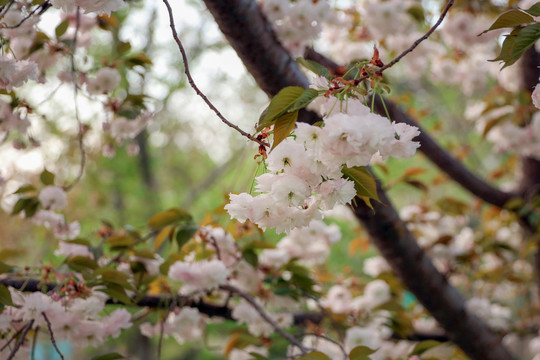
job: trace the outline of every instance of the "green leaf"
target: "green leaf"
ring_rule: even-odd
[[[299,358],[296,359],[301,360],[331,360],[327,355],[321,352],[317,351],[313,351]]]
[[[369,199],[373,199],[380,202],[377,192],[377,188],[375,180],[369,171],[364,167],[356,167],[351,167],[353,168],[344,167],[342,170],[344,177],[354,182],[358,197],[362,198],[366,203],[366,205],[371,206]]]
[[[441,342],[434,340],[427,340],[419,343],[414,347],[413,351],[409,355],[409,356],[420,355],[426,351],[442,344]]]
[[[31,202],[31,198],[20,198],[15,204],[12,209],[11,215],[15,215],[19,213],[25,209]]]
[[[129,42],[125,42],[119,41],[116,46],[116,50],[118,54],[118,55],[122,55],[127,53],[127,52],[131,50],[131,45]]]
[[[425,12],[423,7],[418,5],[419,6],[411,6],[411,7],[407,9],[407,13],[411,16],[419,23],[424,23],[426,19],[425,18]]]
[[[310,89],[305,89],[304,91],[296,100],[287,111],[290,113],[294,111],[299,110],[304,108],[312,102],[317,97],[319,93],[317,90],[309,88]]]
[[[523,10],[525,11],[531,15],[534,16],[540,16],[540,2],[537,2],[528,9],[529,10]]]
[[[518,60],[516,59],[510,63],[510,60],[517,36],[521,31],[523,29],[519,28],[514,30],[509,34],[505,35],[505,39],[502,46],[501,51],[498,57],[488,61],[503,61],[508,64],[507,67]]]
[[[114,286],[114,284],[108,284],[106,289],[96,289],[108,295],[113,299],[125,304],[132,304],[132,300],[127,294],[123,288],[118,286]]]
[[[352,360],[370,360],[369,355],[370,355],[377,351],[365,346],[358,346],[354,348],[353,348],[349,354],[349,359]]]
[[[487,32],[498,29],[510,27],[515,27],[520,25],[534,22],[534,18],[528,14],[524,12],[519,10],[513,9],[501,14],[488,30],[486,30],[478,35],[481,35]]]
[[[298,63],[314,73],[320,76],[322,76],[328,79],[329,79],[333,76],[332,75],[328,69],[324,66],[316,62],[311,60],[307,60],[303,58],[300,57],[296,59],[297,63]]]
[[[40,204],[38,199],[35,197],[32,197],[28,198],[22,198],[17,201],[13,207],[11,215],[15,215],[19,213],[24,210],[25,212],[25,217],[28,218],[32,217],[35,213]]]
[[[56,175],[46,169],[40,174],[40,180],[42,183],[43,184],[47,186],[52,185],[54,185],[55,176]]]
[[[10,271],[14,267],[12,266],[0,261],[0,274],[6,273]]]
[[[505,119],[511,115],[509,114],[504,114],[504,115],[494,118],[488,120],[485,124],[484,128],[482,132],[482,136],[485,138],[489,132],[490,131],[496,126],[500,124]]]
[[[153,230],[159,229],[168,225],[182,221],[192,221],[192,216],[186,211],[182,209],[178,208],[172,208],[165,211],[152,216],[147,225]]]
[[[134,250],[133,253],[134,256],[147,259],[155,259],[155,252],[149,249],[143,249],[139,250]]]
[[[267,109],[263,113],[259,121],[259,124],[256,131],[260,131],[266,127],[272,125],[273,121],[278,118],[287,113],[289,108],[293,105],[300,96],[304,93],[305,89],[301,87],[295,86],[290,86],[284,88],[277,93],[272,99]]]
[[[75,238],[77,239],[69,240],[61,240],[66,243],[82,245],[90,247],[91,245],[90,241],[87,240],[82,238]]]
[[[124,356],[117,353],[110,353],[102,355],[93,357],[91,360],[113,360],[122,359],[126,358]]]
[[[252,240],[254,241],[250,241],[245,247],[242,248],[246,249],[250,248],[253,249],[272,249],[276,248],[276,245],[272,243],[263,241],[261,240]]]
[[[112,249],[116,250],[120,250],[132,247],[133,246],[137,243],[137,239],[131,236],[127,235],[116,235],[118,236],[114,236],[107,238],[106,243],[110,245]]]
[[[96,261],[87,257],[83,256],[71,256],[66,259],[66,262],[69,267],[75,271],[80,272],[86,270],[91,269],[93,270],[98,268],[99,267]]]
[[[21,194],[31,192],[36,192],[36,188],[34,186],[30,185],[24,185],[20,187],[19,187],[17,191],[14,192],[14,194]]]
[[[172,236],[174,232],[175,228],[174,226],[166,226],[161,230],[155,238],[154,241],[154,251],[157,251],[165,241],[168,237],[171,241],[172,240]]]
[[[249,360],[268,360],[268,358],[259,354],[254,352],[250,352],[249,355],[253,358]]]
[[[271,150],[273,150],[280,143],[287,138],[294,129],[298,116],[299,111],[295,111],[290,113],[287,113],[277,119],[274,126],[274,133],[273,144]]]
[[[123,288],[134,291],[134,287],[129,283],[130,276],[124,273],[114,269],[108,268],[100,268],[94,272],[94,275],[100,277],[102,281],[118,285]]]
[[[247,249],[242,251],[242,257],[244,260],[255,268],[257,268],[258,264],[258,259],[257,255],[253,249]]]
[[[116,114],[121,117],[132,120],[136,119],[139,116],[140,112],[141,111],[135,108],[129,108],[127,109],[118,110]]]
[[[0,285],[0,304],[2,304],[6,306],[13,306],[14,304],[12,300],[10,291],[9,290],[5,285],[1,284]]]
[[[518,60],[530,47],[534,45],[536,41],[540,38],[540,23],[536,23],[522,29],[516,37],[510,58],[510,61],[514,61],[512,63]],[[508,61],[504,66],[509,66]]]
[[[177,233],[176,236],[176,240],[179,250],[195,235],[198,230],[199,229],[197,225],[193,223],[191,223],[186,225],[179,228]]]
[[[55,34],[57,39],[61,37],[67,31],[69,24],[69,19],[67,19],[63,21],[55,28]]]
[[[152,61],[144,54],[140,53],[139,54],[135,54],[131,56],[125,60],[127,66],[132,66],[138,65],[143,66],[148,65],[152,65]]]

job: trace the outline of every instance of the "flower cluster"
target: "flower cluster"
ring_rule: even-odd
[[[259,255],[259,262],[261,265],[273,268],[278,268],[290,261],[292,259],[298,259],[300,263],[309,266],[323,264],[326,260],[330,253],[330,244],[337,242],[342,237],[338,225],[333,225],[327,226],[324,222],[317,220],[312,220],[308,226],[300,228],[293,229],[286,237],[282,238],[275,249],[266,249]]]
[[[69,339],[70,343],[78,347],[95,346],[101,344],[111,336],[117,338],[122,330],[132,326],[130,313],[124,309],[118,309],[105,316],[100,315],[105,306],[106,295],[96,292],[85,298],[79,298],[58,297],[54,299],[50,296],[39,292],[26,294],[10,289],[14,306],[6,306],[0,316],[0,346],[5,345],[12,335],[24,326],[29,320],[34,320],[33,328],[48,329],[47,319],[50,323],[50,328],[56,340]]]
[[[70,223],[66,222],[63,214],[58,213],[52,210],[61,211],[67,206],[67,196],[64,190],[57,186],[46,186],[41,191],[38,197],[38,199],[44,209],[37,211],[32,220],[35,224],[44,226],[48,229],[52,229],[56,238],[60,240],[64,240],[73,239],[79,235],[80,229],[80,224],[76,221]],[[64,245],[63,250],[70,252]]]
[[[147,322],[140,325],[140,331],[144,336],[151,337],[162,334],[166,337],[173,336],[176,341],[181,344],[186,341],[198,339],[202,336],[204,327],[206,324],[206,319],[196,308],[186,307],[181,308],[175,308],[174,311],[170,312],[163,324],[157,324],[153,325]]]
[[[170,267],[168,275],[172,280],[184,282],[180,290],[180,294],[191,294],[203,290],[212,290],[225,283],[229,274],[227,269],[222,261],[215,259],[213,260],[204,260],[190,263],[179,261],[176,262]]]
[[[0,100],[0,132],[4,132],[6,133],[15,130],[24,135],[30,125],[30,122],[25,118],[21,118],[21,116],[15,112],[12,111],[10,104]]]
[[[79,222],[75,221],[69,223],[65,221],[64,215],[48,210],[39,210],[32,218],[32,222],[38,225],[44,226],[45,228],[53,230],[55,238],[62,240],[74,239],[79,235],[80,231],[80,226]]]
[[[320,98],[314,106],[318,106],[321,113],[327,115],[323,128],[302,123],[298,124],[293,137],[283,141],[268,155],[267,168],[271,172],[258,176],[256,190],[261,194],[254,196],[246,193],[230,195],[230,204],[225,206],[231,217],[243,222],[249,220],[263,229],[275,228],[278,233],[288,233],[294,228],[306,226],[313,220],[322,219],[322,210],[330,210],[336,205],[350,203],[356,194],[354,183],[344,178],[341,172],[343,166],[351,167],[368,165],[374,156],[378,158],[412,156],[419,144],[411,140],[419,134],[418,129],[402,123],[392,123],[382,116],[373,113],[358,100],[351,100],[338,111],[332,112],[333,107],[340,107],[336,100]]]
[[[10,92],[15,87],[19,87],[29,80],[37,80],[38,74],[38,68],[35,62],[24,60],[18,61],[8,56],[0,56],[0,89],[5,89]]]
[[[391,299],[390,288],[387,283],[382,280],[374,280],[366,285],[363,295],[353,298],[350,291],[345,286],[339,285],[335,285],[330,288],[326,296],[321,300],[321,304],[326,308],[330,309],[333,313],[342,314],[356,313],[370,311],[387,302]]]
[[[487,139],[493,143],[497,151],[508,151],[540,160],[540,112],[536,112],[533,116],[530,124],[526,126],[518,126],[510,122],[506,121],[492,128],[487,135]]]
[[[105,14],[110,15],[111,12],[119,10],[125,4],[124,0],[52,0],[52,5],[56,8],[62,9],[65,12],[69,13],[74,11],[77,7],[81,7],[86,13],[90,13]]]
[[[252,305],[243,300],[235,306],[232,313],[232,317],[240,323],[246,324],[250,333],[256,336],[265,336],[267,337],[274,332],[274,328],[262,318]],[[292,325],[293,319],[291,314],[270,313],[270,315],[280,327],[285,328]]]

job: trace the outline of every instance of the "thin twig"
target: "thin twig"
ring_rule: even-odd
[[[45,320],[47,324],[48,329],[50,334],[51,343],[52,343],[56,351],[62,360],[64,360],[64,358],[58,347],[56,343],[52,329],[51,323],[45,313],[46,312],[42,312],[42,315]]]
[[[160,360],[161,358],[161,352],[163,340],[164,332],[164,327],[165,317],[160,323],[160,334],[158,343],[157,356],[157,360]],[[168,313],[167,314],[168,316]]]
[[[208,106],[226,125],[236,130],[242,135],[255,142],[262,146],[268,146],[268,144],[260,140],[239,128],[238,126],[228,121],[196,85],[191,75],[189,68],[188,62],[187,55],[181,41],[178,36],[175,26],[174,20],[171,7],[168,0],[163,0],[163,1],[167,8],[169,16],[171,30],[172,30],[173,37],[178,46],[181,53],[185,71],[184,71],[188,79],[190,85],[195,91],[204,101]]]
[[[75,54],[78,34],[80,26],[80,7],[77,7],[76,14],[76,26],[73,41],[71,53],[71,68],[74,84],[74,95],[75,115],[78,126],[78,143],[81,156],[79,169],[79,173],[72,183],[64,187],[64,191],[68,191],[75,185],[79,182],[83,175],[86,161],[86,152],[84,146],[83,140],[84,136],[84,131],[83,126],[80,119],[78,105],[77,101],[78,93],[78,80],[77,71],[75,63]]]
[[[3,29],[14,29],[19,27],[31,17],[40,9],[42,9],[41,10],[38,15],[40,15],[46,11],[50,6],[50,2],[48,0],[42,4],[38,6],[25,17],[19,21],[16,25],[3,27]]]
[[[161,360],[161,353],[163,341],[165,321],[166,321],[172,308],[174,307],[174,303],[171,303],[167,308],[166,314],[164,316],[161,322],[160,323],[160,333],[158,345],[157,354],[157,360]]]
[[[409,48],[404,51],[390,62],[380,68],[377,72],[379,75],[385,70],[391,67],[401,60],[405,56],[409,53],[413,51],[421,42],[429,38],[429,37],[438,27],[441,24],[449,10],[452,6],[455,0],[449,0],[436,23],[430,28],[428,32],[414,42]]]
[[[10,0],[8,4],[5,5],[0,7],[0,15],[3,16],[7,13],[15,1],[16,0]]]
[[[241,297],[249,303],[259,314],[265,321],[273,327],[275,331],[279,333],[279,334],[293,345],[299,348],[302,353],[305,354],[308,352],[307,348],[293,336],[282,329],[264,310],[251,296],[239,289],[233,286],[229,285],[221,285],[220,289],[234,293]]]
[[[40,330],[39,326],[37,327],[36,327],[32,341],[31,355],[30,359],[33,360],[35,359],[35,353],[37,342],[39,331]]]
[[[12,360],[16,354],[23,342],[30,329],[32,328],[34,322],[33,318],[26,326],[23,331],[16,343],[12,351],[6,360]]]
[[[0,353],[1,352],[7,348],[8,348],[10,344],[24,329],[25,328],[20,328],[0,349]]]

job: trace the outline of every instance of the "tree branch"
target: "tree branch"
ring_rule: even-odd
[[[397,275],[439,322],[447,332],[450,338],[472,358],[486,360],[513,359],[502,345],[498,336],[477,318],[466,311],[464,300],[460,295],[435,268],[430,260],[401,220],[386,195],[379,186],[379,196],[386,205],[375,203],[375,213],[359,200],[359,206],[354,209],[358,219],[363,222],[371,236],[373,242],[388,261]],[[299,70],[297,65],[277,40],[269,24],[254,0],[205,0],[206,5],[216,20],[221,30],[262,89],[271,95],[275,95],[283,86],[308,86],[308,80]]]
[[[391,67],[397,63],[405,56],[409,53],[413,51],[420,43],[429,38],[434,31],[438,28],[444,19],[448,12],[451,7],[453,6],[454,0],[449,0],[446,5],[443,9],[439,18],[435,24],[428,30],[428,32],[418,39],[408,48],[390,62],[382,67],[378,72],[378,74],[382,74],[383,71]]]
[[[187,55],[181,41],[178,36],[175,25],[171,7],[168,0],[162,0],[167,8],[169,16],[170,25],[173,37],[181,53],[182,58],[184,66],[186,76],[190,85],[195,91],[197,95],[201,97],[208,106],[218,117],[224,123],[228,126],[234,129],[242,135],[253,141],[258,143],[261,146],[269,146],[267,144],[239,128],[238,126],[228,121],[199,88],[198,88],[193,79],[190,72],[189,67]]]
[[[14,358],[20,347],[22,345],[27,334],[32,327],[34,322],[34,320],[32,320],[28,322],[28,323],[24,328],[22,332],[13,349],[7,358],[7,360],[11,360]]]
[[[271,318],[257,302],[249,295],[243,291],[233,286],[229,285],[221,285],[220,289],[224,290],[237,295],[242,298],[252,306],[257,312],[266,322],[272,326],[272,328],[291,344],[299,348],[302,353],[305,354],[308,352],[307,348],[293,336],[285,331],[279,326],[275,320]]]

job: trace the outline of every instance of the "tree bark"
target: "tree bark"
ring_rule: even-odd
[[[520,189],[523,193],[526,201],[532,200],[540,195],[540,161],[530,157],[522,157],[520,160]],[[540,55],[533,46],[524,54],[521,60],[521,72],[522,90],[532,93],[539,81],[540,73],[539,64],[540,66]],[[536,276],[536,281],[537,293],[540,292],[540,244],[538,241],[538,224],[532,223],[528,217],[524,216],[522,220],[523,230],[531,237],[536,236],[537,248],[534,258],[534,265]]]
[[[373,242],[388,261],[397,275],[439,322],[452,340],[459,346],[473,359],[492,360],[513,359],[502,345],[499,337],[477,318],[466,311],[464,300],[437,270],[401,220],[382,189],[378,186],[379,196],[385,205],[376,203],[374,212],[359,200],[354,210],[357,217],[367,229]],[[279,42],[256,2],[252,0],[204,0],[207,6],[224,34],[260,87],[272,97],[284,86],[308,86],[308,80],[300,71],[297,65]]]

